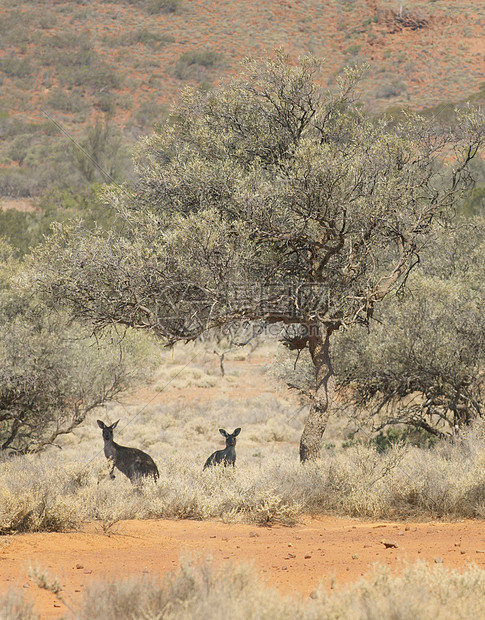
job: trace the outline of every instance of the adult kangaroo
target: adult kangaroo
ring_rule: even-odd
[[[232,434],[228,434],[224,429],[219,429],[220,432],[226,440],[226,445],[225,449],[216,451],[207,459],[203,469],[213,466],[222,462],[224,466],[230,465],[235,466],[236,456],[235,448],[237,435],[241,432],[241,428],[236,428]]]
[[[152,477],[156,481],[159,477],[159,472],[157,467],[152,458],[147,454],[139,449],[122,446],[114,442],[113,436],[113,432],[119,421],[117,421],[110,426],[105,425],[101,420],[97,420],[97,424],[102,430],[102,434],[104,442],[104,452],[107,459],[112,465],[110,472],[110,476],[113,480],[115,477],[113,472],[115,467],[130,479],[131,483],[135,483],[144,477]]]

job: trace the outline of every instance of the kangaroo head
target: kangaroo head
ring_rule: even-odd
[[[225,437],[226,441],[226,447],[235,446],[236,444],[236,439],[237,435],[241,432],[241,428],[236,428],[232,434],[226,433],[228,432],[223,429],[219,429],[219,432]]]
[[[118,425],[119,420],[114,423],[110,426],[106,426],[101,420],[97,420],[98,427],[99,426],[102,430],[102,434],[103,438],[105,441],[109,441],[113,439],[113,432],[114,428]]]

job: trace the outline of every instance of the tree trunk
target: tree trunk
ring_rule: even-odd
[[[325,329],[318,324],[313,324],[309,329],[309,348],[315,371],[315,391],[309,414],[304,427],[300,442],[300,462],[304,462],[320,458],[322,437],[330,414],[335,391],[335,378],[330,355],[330,336],[333,330],[329,328]]]

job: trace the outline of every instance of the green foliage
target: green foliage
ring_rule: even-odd
[[[100,198],[100,185],[93,184],[84,190],[78,193],[65,189],[58,188],[44,194],[36,204],[34,210],[25,212],[14,209],[8,209],[0,212],[0,226],[1,236],[5,238],[12,247],[16,256],[21,257],[28,253],[51,234],[51,228],[54,222],[62,222],[66,223],[75,220],[82,220],[84,226],[88,229],[99,227],[106,229],[117,228],[116,215],[112,208]]]
[[[370,443],[374,446],[379,453],[383,453],[387,451],[397,444],[405,443],[411,445],[425,448],[429,448],[436,444],[437,438],[429,435],[427,432],[419,428],[389,428],[379,431],[379,433],[370,439]]]
[[[480,185],[473,188],[468,197],[464,201],[461,208],[464,214],[471,216],[480,214],[481,215],[485,214],[485,185]]]
[[[181,8],[182,4],[181,0],[148,0],[147,5],[147,10],[149,14],[168,14],[178,12]]]
[[[213,50],[195,50],[190,52],[186,52],[182,54],[175,65],[173,72],[176,77],[182,80],[193,79],[203,79],[207,72],[209,70],[220,64],[222,60],[220,54]]]
[[[400,96],[406,92],[406,85],[398,78],[390,78],[381,83],[377,89],[375,94],[377,98],[387,99]]]
[[[56,70],[61,85],[68,88],[99,89],[106,89],[119,88],[121,84],[121,77],[113,66],[109,64],[97,53],[92,44],[89,32],[78,33],[74,31],[66,31],[58,34],[44,36],[38,48],[38,52],[44,66],[51,67]]]
[[[443,232],[423,256],[420,268],[413,273],[409,279],[406,292],[382,305],[378,317],[379,323],[372,326],[370,334],[342,334],[336,347],[337,374],[344,389],[343,396],[368,415],[374,415],[376,425],[381,427],[389,423],[406,424],[436,436],[452,436],[485,414],[484,391],[485,277],[485,257],[484,236],[485,224],[484,219],[461,225],[454,232]]]
[[[305,57],[293,66],[281,51],[263,62],[247,60],[244,72],[230,84],[207,93],[187,88],[167,123],[156,127],[156,134],[140,142],[136,162],[140,180],[131,193],[112,186],[105,194],[127,224],[124,234],[87,233],[80,227],[60,227],[42,254],[48,267],[38,278],[44,290],[62,305],[67,301],[77,315],[94,321],[99,329],[114,323],[151,330],[166,341],[192,340],[209,329],[253,322],[291,325],[297,333],[286,341],[293,350],[309,348],[314,369],[311,413],[318,418],[311,430],[313,456],[319,452],[321,428],[333,383],[329,337],[341,328],[368,323],[377,305],[405,280],[438,222],[447,223],[472,180],[468,166],[485,143],[485,123],[481,111],[473,108],[459,111],[456,124],[448,132],[438,131],[434,123],[412,113],[395,125],[372,118],[354,100],[354,91],[363,69],[347,69],[333,92],[323,93],[316,78],[321,66],[315,58]],[[212,51],[182,57],[184,66],[211,69],[216,59]],[[456,159],[448,168],[444,164],[444,156]]]
[[[31,64],[28,59],[21,57],[2,56],[0,59],[0,72],[4,73],[10,77],[31,77],[32,73],[32,68]]]
[[[345,49],[345,53],[349,55],[353,56],[359,53],[361,49],[362,46],[360,45],[354,44]]]
[[[120,130],[109,121],[109,117],[105,117],[104,121],[98,120],[95,125],[88,128],[85,135],[75,144],[70,145],[69,153],[72,162],[81,175],[83,180],[89,183],[97,181],[104,182],[114,182],[121,179],[121,173],[128,156]]]
[[[61,88],[54,88],[49,91],[46,103],[50,108],[64,112],[76,114],[87,109],[87,106],[82,96],[79,92],[72,91],[67,91]]]
[[[1,236],[9,242],[18,256],[21,256],[29,252],[30,248],[38,243],[42,240],[42,235],[41,228],[39,224],[39,216],[37,213],[23,212],[11,209],[0,210],[0,226]]]
[[[174,42],[175,38],[171,35],[164,34],[156,31],[144,28],[140,28],[130,33],[125,35],[121,39],[117,40],[120,45],[134,45],[139,43],[155,49],[165,44]]]
[[[141,352],[128,341],[118,343],[114,340],[94,341],[87,330],[62,313],[53,311],[32,294],[28,271],[10,257],[8,247],[1,241],[0,323],[0,452],[17,452],[38,451],[53,443],[59,435],[69,433],[83,421],[88,412],[116,396],[140,376],[140,370],[137,366]]]

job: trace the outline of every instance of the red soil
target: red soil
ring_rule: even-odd
[[[399,571],[408,563],[422,560],[432,564],[437,561],[450,568],[464,568],[470,564],[485,568],[485,534],[482,522],[464,521],[453,523],[411,523],[367,522],[327,517],[312,518],[307,517],[302,524],[292,528],[276,526],[268,528],[242,524],[225,524],[220,522],[168,521],[126,521],[115,525],[110,535],[103,534],[99,527],[92,524],[75,533],[47,533],[16,535],[6,538],[4,545],[0,544],[0,594],[14,587],[32,599],[41,618],[57,618],[66,614],[67,608],[76,609],[85,590],[93,581],[105,579],[114,580],[148,574],[161,577],[168,571],[176,570],[182,558],[212,557],[216,564],[227,562],[252,562],[262,579],[285,594],[307,597],[319,583],[328,588],[355,581],[369,572],[376,563]],[[61,600],[52,593],[38,587],[28,576],[30,567],[37,567],[62,583]],[[397,543],[398,548],[386,548],[382,541]]]

